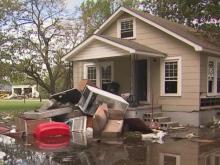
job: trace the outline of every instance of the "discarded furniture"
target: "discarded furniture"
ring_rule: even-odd
[[[98,107],[94,115],[93,116],[93,132],[95,136],[99,136],[100,135],[102,131],[105,127],[108,121],[108,109],[107,105],[103,103],[103,104]]]
[[[93,132],[95,136],[110,137],[116,137],[120,135],[122,131],[123,123],[123,122],[125,111],[121,110],[118,110],[108,109],[107,104],[103,103],[103,104],[99,106],[93,117]]]
[[[32,111],[25,112],[23,113],[23,117],[29,119],[39,119],[48,118],[61,115],[70,113],[71,111],[72,113],[72,107],[66,107],[64,108],[60,108],[56,109],[46,110],[38,112]]]
[[[104,137],[117,137],[121,134],[123,126],[123,122],[125,121],[121,120],[108,120],[108,122],[104,130],[102,131],[101,136]]]
[[[82,96],[78,104],[77,104],[80,109],[86,114],[90,115],[94,115],[95,112],[98,107],[101,103],[105,103],[107,104],[109,108],[127,110],[128,106],[128,104],[123,98],[119,96],[102,90],[91,86],[87,85],[82,94]]]
[[[73,104],[77,104],[81,97],[81,92],[79,90],[75,89],[72,89],[68,90],[58,93],[55,94],[50,96],[50,99],[55,99],[55,100],[60,102],[64,104],[68,102],[69,102]]]
[[[50,122],[46,123],[43,123],[38,125],[35,130],[33,135],[34,135],[35,138],[53,137],[60,136],[70,136],[70,131],[68,125],[64,123],[58,122]]]
[[[16,132],[24,132],[27,134],[25,135],[32,134],[33,134],[34,131],[39,124],[46,123],[50,122],[50,119],[47,118],[43,119],[35,119],[37,120],[28,119],[20,117],[16,118],[15,117]]]
[[[71,131],[74,132],[84,132],[86,131],[87,121],[87,116],[82,116],[78,117],[72,118],[66,121],[65,123],[69,126]]]

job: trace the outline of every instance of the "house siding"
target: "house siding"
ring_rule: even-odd
[[[83,67],[86,62],[76,61],[74,62],[73,63],[73,86],[74,88],[78,88],[79,83],[83,78],[83,72],[84,68]]]
[[[162,105],[163,111],[199,111],[200,85],[200,57],[198,53],[194,51],[194,49],[186,44],[163,32],[151,26],[136,18],[136,39],[132,40],[134,41],[165,53],[169,56],[182,56],[182,92],[181,96],[177,97],[170,97],[160,96],[160,60],[157,58],[151,60],[151,95],[153,96],[156,104]],[[102,33],[102,35],[107,35],[115,37],[117,36],[117,20],[107,30]],[[128,14],[124,14],[118,19],[129,17]]]
[[[108,57],[115,57],[125,55],[129,53],[113,46],[109,45],[106,44],[99,41],[95,41],[91,43],[85,48],[77,54],[76,55],[72,60],[76,61],[79,60],[85,60],[96,59]]]

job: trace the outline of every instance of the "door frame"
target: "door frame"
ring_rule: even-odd
[[[146,60],[147,62],[147,97],[145,101],[144,99],[143,102],[147,101],[146,102],[146,104],[150,104],[151,102],[151,83],[150,76],[151,78],[150,71],[151,66],[150,68],[151,61],[150,63],[151,59],[150,57],[146,57],[140,56],[136,55],[138,56],[133,60],[139,61],[137,60]]]

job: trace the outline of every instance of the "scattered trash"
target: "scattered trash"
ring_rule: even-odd
[[[194,138],[200,137],[194,134],[196,133],[190,133],[184,136],[189,139]]]
[[[62,91],[64,92],[57,93],[53,95],[51,95],[50,99],[53,99],[63,104],[69,103],[76,104],[78,103],[81,97],[81,94],[79,90],[75,89],[69,89],[71,90]]]
[[[11,127],[12,129],[8,132],[12,133],[16,133],[16,127],[17,126],[13,125]]]
[[[10,144],[8,145],[13,144],[15,143],[15,139],[5,135],[0,135],[0,143],[5,144]]]
[[[142,136],[142,139],[143,141],[148,140],[152,140],[152,142],[156,142],[161,144],[165,143],[163,142],[163,138],[166,134],[167,136],[167,133],[162,131],[155,131],[154,133],[144,134],[140,135]]]
[[[6,157],[6,153],[1,151],[0,152],[0,159],[1,161],[4,157],[5,155]]]
[[[178,127],[174,127],[168,128],[171,130],[181,130],[186,128],[187,127],[180,126]]]
[[[82,145],[87,145],[87,139],[95,137],[109,137],[114,138],[120,136],[124,130],[127,131],[138,131],[144,133],[133,137],[145,140],[150,139],[162,143],[162,140],[166,133],[162,131],[152,131],[152,129],[159,129],[159,124],[152,122],[152,124],[148,125],[140,118],[129,117],[125,116],[129,103],[119,96],[95,87],[89,80],[82,80],[79,85],[78,89],[72,89],[57,93],[51,96],[49,101],[40,108],[34,111],[24,112],[23,115],[15,119],[16,127],[16,131],[21,133],[25,131],[25,134],[33,134],[36,138],[40,147],[43,148],[47,146],[49,147],[58,147],[59,145],[55,146],[52,140],[46,141],[45,140],[41,141],[41,137],[51,137],[70,136],[70,132],[72,132],[73,140],[74,143]],[[178,130],[185,127],[176,127],[172,130]],[[61,122],[55,122],[58,118],[62,118]],[[65,143],[64,141],[60,141],[60,147]],[[10,133],[15,133],[15,128],[13,128]],[[123,97],[129,97],[129,94],[124,94]]]

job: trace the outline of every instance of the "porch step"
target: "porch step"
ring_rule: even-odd
[[[153,118],[153,122],[157,122],[159,125],[161,129],[166,130],[170,129],[170,128],[179,126],[179,123],[175,121],[171,121],[173,120],[169,117],[167,117],[163,116],[163,113],[161,112],[154,112],[153,114],[151,113],[145,113],[143,116],[144,121],[148,124],[152,121]]]
[[[171,121],[167,122],[163,122],[159,123],[161,128],[162,129],[166,130],[170,128],[179,126],[179,123],[174,121]]]
[[[152,116],[152,113],[145,113],[144,115],[144,119],[146,119],[150,118],[151,119],[153,115],[153,118],[160,117],[162,117],[163,113],[162,115],[162,112],[154,112]]]

